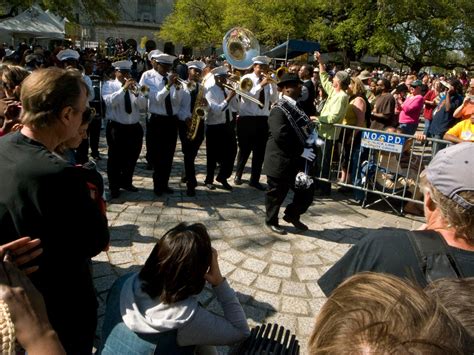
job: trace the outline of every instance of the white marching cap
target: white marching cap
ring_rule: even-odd
[[[117,70],[130,70],[133,64],[131,61],[127,60],[123,60],[121,61],[117,61],[111,64]]]
[[[62,50],[57,54],[57,58],[59,61],[63,61],[68,59],[72,59],[77,60],[80,58],[80,54],[76,51],[71,49],[64,49],[66,50]]]
[[[252,60],[253,64],[258,64],[269,65],[270,61],[271,63],[271,58],[267,56],[255,56],[257,57],[253,57]]]
[[[221,67],[217,67],[211,70],[211,73],[216,76],[227,76],[228,74],[228,68],[224,66],[219,66]]]
[[[173,63],[177,58],[177,57],[168,54],[160,53],[162,54],[153,55],[150,57],[158,63],[163,64],[172,65]]]
[[[204,62],[200,61],[191,61],[187,63],[186,64],[188,68],[189,69],[194,68],[202,71],[205,68],[206,64]]]
[[[148,53],[148,58],[150,61],[155,58],[160,54],[163,54],[163,52],[157,49],[153,50]]]

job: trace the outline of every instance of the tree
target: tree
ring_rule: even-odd
[[[375,52],[381,52],[390,53],[398,61],[410,66],[412,70],[417,71],[423,67],[432,65],[447,66],[453,65],[450,61],[457,56],[450,55],[450,51],[462,51],[472,47],[474,35],[472,14],[474,10],[473,1],[459,0],[417,0],[416,4],[407,0],[399,0],[395,2],[386,0],[377,2],[379,14],[386,14],[377,16],[378,26],[370,41]]]
[[[99,21],[112,22],[118,21],[119,11],[119,6],[120,0],[38,0],[9,0],[9,4],[12,8],[12,11],[26,9],[34,4],[38,4],[44,9],[49,9],[54,13],[61,16],[66,17],[69,21],[74,22],[78,21],[76,15],[80,13],[92,23],[95,23]]]
[[[181,43],[186,46],[197,47],[201,49],[219,46],[225,31],[223,27],[223,16],[225,9],[226,0],[177,0],[174,6],[174,10],[172,14],[166,18],[158,35],[162,39],[177,43]]]
[[[280,0],[276,2],[272,0],[177,0],[173,13],[167,18],[159,35],[163,39],[198,47],[219,46],[226,31],[235,26],[246,27],[256,35],[261,44],[272,46],[285,41],[288,35],[292,38],[314,40],[321,42],[323,50],[343,52],[343,56],[346,66],[352,60],[358,60],[366,54],[378,55],[387,54],[415,70],[434,64],[444,66],[469,64],[472,53],[474,34],[473,24],[474,2],[470,0],[379,0],[340,0],[336,1],[316,0]],[[462,55],[453,55],[453,51],[462,53]]]

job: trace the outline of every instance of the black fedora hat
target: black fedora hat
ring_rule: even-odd
[[[287,84],[291,83],[296,84],[294,83],[299,83],[301,84],[302,82],[298,76],[297,74],[289,73],[285,73],[281,78],[279,82],[277,83],[278,87],[282,87],[286,85]]]

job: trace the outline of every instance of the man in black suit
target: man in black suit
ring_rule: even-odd
[[[298,73],[299,78],[303,81],[302,93],[298,101],[298,102],[305,113],[308,117],[315,115],[316,111],[314,102],[315,98],[315,87],[311,79],[313,71],[313,66],[307,65],[302,65]]]
[[[278,234],[286,234],[285,230],[278,224],[278,216],[279,210],[290,188],[294,191],[293,201],[286,207],[283,219],[292,224],[300,231],[304,231],[309,228],[300,221],[300,215],[306,211],[312,202],[314,189],[313,184],[304,189],[295,188],[295,179],[298,172],[308,170],[315,156],[311,147],[316,136],[310,120],[296,102],[301,93],[302,83],[296,74],[285,74],[278,84],[283,96],[272,109],[268,118],[269,136],[266,148],[263,170],[267,177],[268,188],[265,201],[266,213],[265,225],[267,229]]]

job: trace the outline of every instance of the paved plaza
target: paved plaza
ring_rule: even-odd
[[[205,224],[209,230],[213,246],[218,251],[221,270],[237,293],[247,316],[250,326],[262,323],[276,322],[286,327],[296,334],[302,346],[302,354],[306,353],[305,345],[314,323],[314,318],[325,301],[325,297],[315,281],[342,256],[352,244],[374,229],[385,228],[417,228],[423,219],[397,216],[381,203],[369,209],[363,209],[350,201],[350,195],[335,193],[331,198],[315,199],[308,212],[301,217],[302,221],[309,226],[309,231],[300,233],[281,220],[281,225],[288,228],[288,235],[282,236],[269,233],[263,228],[264,214],[264,193],[247,185],[235,186],[232,192],[218,189],[210,191],[203,184],[205,173],[205,144],[201,147],[196,164],[199,185],[195,197],[186,197],[186,185],[179,182],[184,168],[181,149],[178,143],[170,184],[175,194],[156,197],[153,193],[151,171],[145,169],[144,148],[135,172],[134,183],[140,190],[137,194],[122,190],[121,196],[108,202],[108,215],[111,239],[110,249],[93,258],[94,278],[99,297],[99,330],[104,312],[107,291],[118,276],[137,270],[143,265],[155,243],[166,231],[180,222],[200,222]],[[222,310],[208,287],[199,296],[200,301],[208,309],[222,315]],[[106,148],[101,141],[104,159],[98,162],[99,169],[104,172],[106,168]],[[248,179],[249,175],[247,170],[243,178]]]

